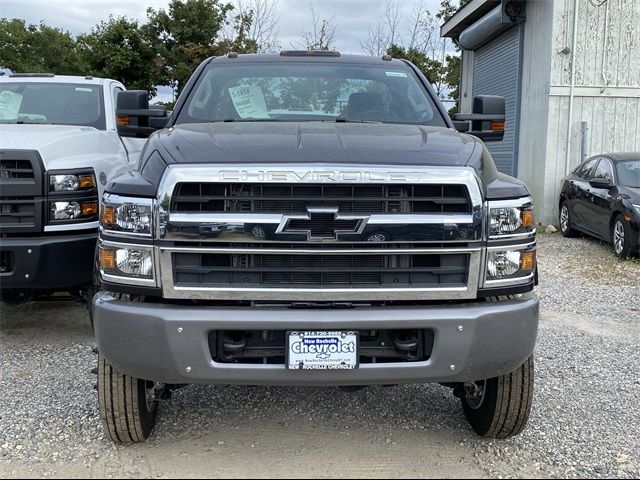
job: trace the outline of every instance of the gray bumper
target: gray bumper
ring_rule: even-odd
[[[111,364],[124,373],[139,378],[167,383],[198,383],[276,385],[354,385],[470,381],[494,377],[515,370],[532,353],[537,336],[539,303],[534,294],[526,294],[513,300],[435,306],[305,310],[270,308],[245,308],[186,306],[140,303],[118,300],[103,292],[94,298],[95,329],[98,347]],[[436,335],[433,351],[429,361],[396,363],[362,364],[358,370],[288,370],[282,365],[229,364],[215,363],[211,357],[208,341],[209,332],[222,329],[243,330],[347,330],[431,328]]]

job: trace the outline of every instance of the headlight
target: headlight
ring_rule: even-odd
[[[103,197],[101,220],[101,226],[104,231],[118,233],[122,233],[137,236],[143,236],[150,237],[152,232],[153,210],[153,200],[146,198],[123,197],[116,195],[105,194]]]
[[[536,266],[536,251],[529,245],[524,247],[496,247],[488,250],[487,255],[486,278],[487,282],[496,281],[515,280],[508,283],[516,283],[520,279],[526,279],[534,273]]]
[[[83,173],[55,174],[49,174],[49,192],[70,192],[91,190],[96,188],[95,175],[91,172],[81,172]]]
[[[532,233],[535,227],[533,211],[533,206],[529,197],[513,200],[489,202],[489,233],[491,238],[518,235],[524,235]]]
[[[114,281],[119,281],[111,277],[127,277],[127,279],[153,280],[154,276],[153,269],[153,256],[152,249],[142,246],[101,244],[99,247],[99,262],[101,274],[105,276],[107,280]]]
[[[50,214],[49,219],[55,221],[62,221],[86,219],[90,219],[97,216],[98,210],[98,202],[88,202],[68,201],[62,202],[58,201],[49,203]]]

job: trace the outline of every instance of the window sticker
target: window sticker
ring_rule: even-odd
[[[80,87],[76,87],[75,90],[77,92],[85,92],[92,93],[93,91],[93,89],[91,88]]]
[[[247,118],[262,119],[266,119],[270,118],[268,114],[264,95],[261,87],[257,86],[239,86],[229,88],[228,90],[235,108],[239,116],[243,119]]]
[[[20,108],[23,96],[21,94],[15,93],[7,90],[0,92],[0,119],[13,119],[17,118]]]
[[[391,77],[403,78],[407,78],[407,74],[404,72],[391,72],[388,71],[386,72],[386,76]]]

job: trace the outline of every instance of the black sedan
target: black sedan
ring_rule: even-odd
[[[594,156],[580,165],[564,178],[560,198],[559,212],[561,233],[566,237],[573,236],[579,231],[613,244],[615,252],[618,256],[625,257],[640,252],[640,153],[621,153]]]

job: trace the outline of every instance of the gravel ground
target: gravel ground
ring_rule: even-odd
[[[563,239],[558,233],[539,236],[540,285],[537,290],[542,303],[541,329],[536,354],[536,392],[530,425],[519,437],[502,442],[477,439],[466,424],[459,404],[448,389],[435,385],[407,385],[388,388],[374,387],[352,394],[333,388],[276,388],[225,386],[194,386],[178,391],[162,408],[158,427],[148,443],[127,448],[116,447],[103,439],[93,387],[96,378],[90,373],[96,359],[84,307],[66,303],[29,304],[13,308],[2,306],[0,329],[0,477],[54,476],[59,477],[266,476],[325,477],[329,476],[420,477],[606,477],[635,478],[640,476],[640,359],[640,261],[617,261],[609,247],[589,238]]]

